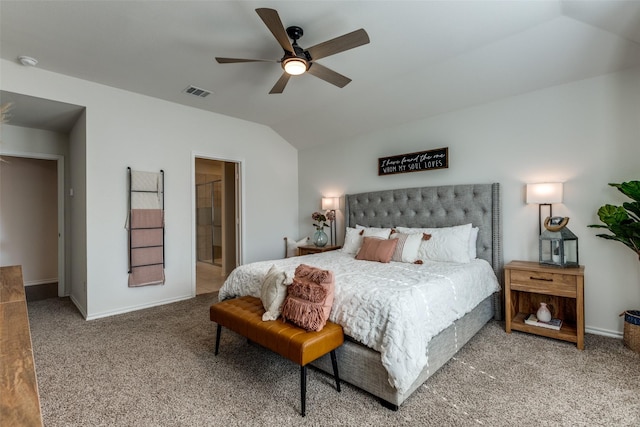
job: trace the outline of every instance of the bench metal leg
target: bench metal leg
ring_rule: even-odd
[[[215,355],[217,356],[219,352],[219,347],[221,332],[221,328],[222,328],[220,324],[218,324],[217,327],[216,338],[215,351]]]
[[[301,415],[304,417],[306,414],[306,389],[307,369],[306,364],[305,366],[301,366],[300,373],[301,402]],[[330,353],[334,374],[334,378],[336,382],[336,387],[338,392],[341,392],[337,361],[335,350],[332,350]]]
[[[300,369],[301,378],[300,376],[301,382],[301,415],[304,417],[306,413],[306,383],[307,369],[306,364],[305,366],[301,366],[301,371]]]
[[[339,393],[341,391],[340,384],[336,354],[335,355],[335,350],[331,350],[330,354],[333,367],[334,377],[336,384],[336,388]]]

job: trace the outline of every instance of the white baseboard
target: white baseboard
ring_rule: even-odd
[[[46,279],[35,280],[26,282],[24,282],[24,286],[32,286],[46,284],[50,284],[59,282],[57,277],[54,278]]]
[[[613,331],[599,328],[591,327],[585,327],[585,332],[588,333],[614,338],[622,339],[623,335],[623,331]]]
[[[89,316],[84,315],[86,320],[92,320],[130,312],[153,307],[167,304],[187,300],[194,297],[191,295],[188,295],[164,300],[156,301],[152,303],[132,306],[126,307],[120,309],[109,311],[102,312],[93,314]]]

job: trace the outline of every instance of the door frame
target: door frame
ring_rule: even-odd
[[[58,294],[59,297],[67,296],[66,290],[65,271],[66,262],[65,241],[65,193],[64,156],[53,154],[27,152],[9,151],[0,149],[0,155],[15,157],[45,160],[52,160],[56,161],[57,167],[57,209],[58,219],[57,224],[58,242],[57,246]]]
[[[237,164],[235,193],[236,211],[236,222],[235,226],[236,236],[236,264],[240,266],[243,262],[244,246],[244,222],[245,217],[244,206],[245,206],[244,199],[245,190],[244,185],[244,159],[238,158],[230,158],[199,152],[192,151],[191,156],[191,194],[192,222],[191,226],[192,230],[191,258],[192,296],[196,297],[196,289],[197,279],[196,274],[197,252],[197,241],[196,234],[197,230],[196,211],[196,158],[231,163]]]

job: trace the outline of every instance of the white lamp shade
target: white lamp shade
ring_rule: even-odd
[[[322,209],[325,210],[338,210],[339,208],[339,197],[323,197],[322,200]]]
[[[531,204],[545,204],[562,203],[563,199],[563,183],[535,183],[526,185],[526,203]]]

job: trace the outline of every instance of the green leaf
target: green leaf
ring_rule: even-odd
[[[627,182],[620,183],[617,187],[620,191],[628,197],[636,201],[636,202],[640,202],[640,181],[631,181]]]
[[[623,207],[629,212],[635,215],[635,219],[638,220],[640,219],[640,202],[625,202],[624,204],[623,202]]]
[[[597,237],[600,237],[609,240],[618,241],[622,243],[626,246],[630,248],[635,251],[635,249],[632,243],[627,239],[622,238],[614,235],[601,234],[597,234]]]
[[[601,207],[598,211],[598,215],[601,221],[608,226],[615,225],[629,218],[628,214],[624,208],[619,206],[609,205],[608,204]]]
[[[609,240],[621,241],[619,240],[621,239],[616,236],[607,234],[598,234],[595,236],[600,237]]]
[[[633,202],[626,202],[621,206],[610,205],[608,204],[600,207],[598,211],[599,220],[606,225],[599,224],[589,225],[589,227],[596,228],[606,228],[613,234],[597,234],[597,236],[608,240],[612,240],[620,242],[631,249],[640,256],[640,181],[630,181],[619,184],[613,183],[609,183],[609,185],[616,188],[630,198],[634,200]]]

